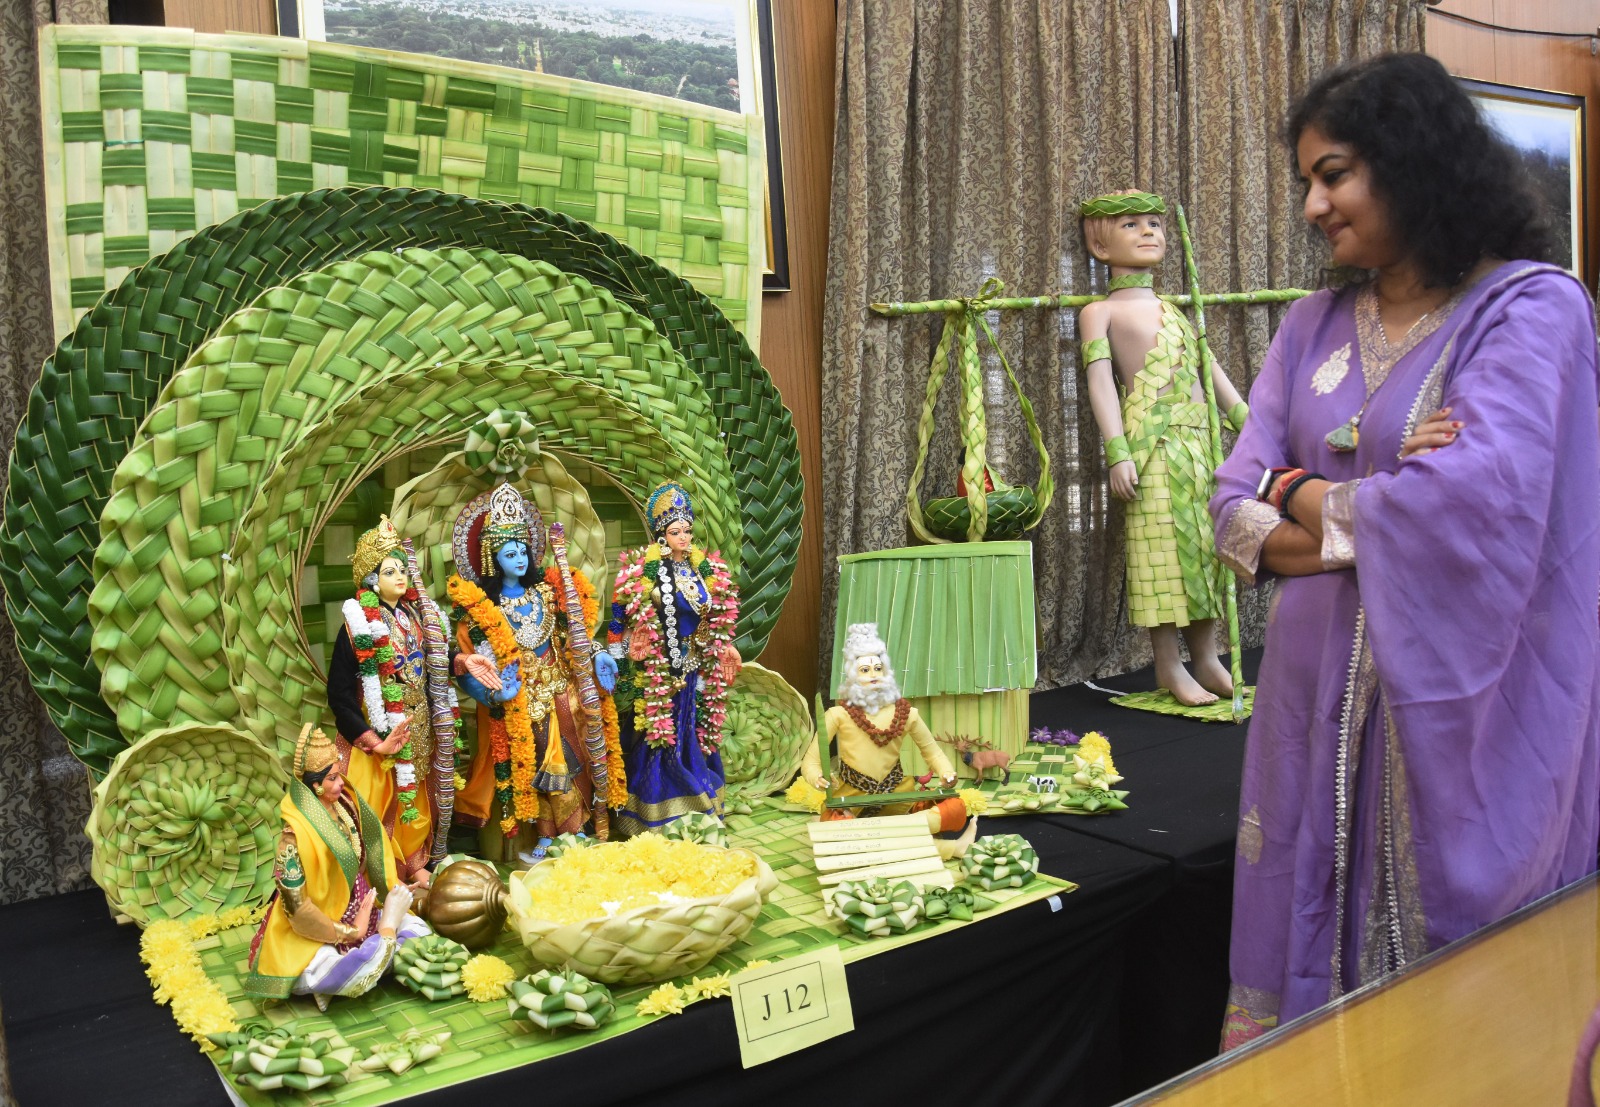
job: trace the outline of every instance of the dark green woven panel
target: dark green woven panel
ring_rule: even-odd
[[[265,292],[251,307],[235,314],[170,380],[117,470],[102,521],[89,611],[102,694],[126,737],[175,722],[232,722],[238,691],[223,661],[229,617],[248,591],[269,613],[262,625],[293,627],[293,575],[274,578],[265,572],[310,545],[310,533],[348,490],[340,481],[366,474],[366,458],[349,444],[377,398],[422,381],[439,381],[436,390],[390,410],[390,439],[414,445],[417,426],[433,427],[432,437],[460,434],[532,380],[527,412],[556,442],[616,469],[635,496],[648,458],[669,456],[702,507],[707,534],[725,539],[737,531],[739,511],[705,391],[668,342],[608,293],[542,262],[486,251],[409,249],[340,261]],[[626,420],[634,411],[655,436],[647,444]],[[240,547],[250,517],[258,523],[253,547]],[[301,452],[323,430],[331,449]],[[447,390],[465,381],[472,367],[473,391]]]
[[[102,774],[124,742],[100,696],[100,674],[91,661],[87,608],[100,515],[110,492],[111,474],[168,378],[230,316],[269,287],[342,258],[397,245],[483,247],[540,259],[611,291],[619,301],[645,313],[705,383],[737,487],[742,518],[740,650],[754,658],[767,641],[787,593],[797,557],[802,511],[799,452],[790,416],[769,376],[731,323],[688,282],[594,228],[560,214],[429,190],[340,188],[280,198],[197,233],[139,269],[84,317],[47,363],[33,391],[11,456],[4,528],[0,536],[0,581],[35,688],[78,756]]]
[[[63,108],[58,142],[66,169],[55,200],[68,206],[68,281],[72,321],[142,262],[171,248],[182,236],[274,197],[321,187],[385,185],[431,187],[483,198],[551,207],[596,225],[692,281],[739,324],[758,322],[748,301],[759,294],[762,172],[758,121],[666,97],[449,59],[274,37],[197,35],[188,31],[74,26],[47,29],[42,79],[55,84]]]

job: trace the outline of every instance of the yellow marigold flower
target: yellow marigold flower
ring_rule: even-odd
[[[773,963],[767,959],[755,959],[746,963],[741,971],[749,971],[764,968],[769,966]]]
[[[685,991],[691,1001],[732,995],[730,977],[726,971],[703,978],[697,976],[685,987]]]
[[[469,959],[462,968],[461,978],[468,997],[475,1002],[488,1002],[504,998],[509,984],[516,979],[516,973],[506,962],[492,955],[480,954]]]
[[[968,815],[974,816],[983,814],[989,808],[989,797],[979,789],[967,788],[959,790],[958,795],[962,802]]]
[[[659,986],[637,1005],[636,1012],[639,1016],[654,1017],[682,1013],[686,1004],[686,997],[681,989],[669,982]]]
[[[802,777],[797,777],[785,793],[786,802],[803,807],[815,813],[821,813],[826,799],[826,793],[814,788]]]
[[[1087,761],[1103,764],[1109,774],[1115,772],[1110,743],[1103,735],[1096,731],[1090,731],[1082,736],[1076,752]]]
[[[747,854],[690,842],[664,839],[659,834],[645,833],[618,844],[601,844],[567,852],[540,865],[540,880],[528,888],[532,917],[562,924],[609,916],[675,899],[699,899],[725,895],[755,874],[754,862]]]

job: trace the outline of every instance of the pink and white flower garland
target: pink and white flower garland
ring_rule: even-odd
[[[379,597],[370,589],[360,588],[355,598],[345,601],[341,609],[357,660],[364,707],[369,724],[381,740],[404,721],[402,690],[396,679],[396,651],[381,611]],[[410,739],[392,758],[403,823],[415,822],[421,817],[416,806],[418,784]]]

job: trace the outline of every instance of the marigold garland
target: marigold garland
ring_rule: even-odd
[[[495,790],[502,814],[500,825],[503,834],[514,835],[519,821],[531,821],[537,817],[537,798],[533,788],[536,757],[536,747],[526,703],[525,683],[512,699],[502,703],[500,718],[490,711],[489,737],[496,768]],[[452,603],[474,621],[489,643],[501,670],[521,658],[521,650],[507,618],[480,586],[452,574],[447,587]],[[502,776],[501,766],[510,761],[510,775]]]
[[[223,992],[205,973],[195,943],[221,930],[259,922],[266,912],[265,904],[259,908],[235,907],[216,915],[206,915],[186,920],[159,920],[151,924],[141,935],[140,959],[147,965],[146,974],[154,986],[154,998],[158,1004],[169,1004],[180,1029],[207,1050],[214,1048],[207,1035],[238,1031],[240,1027]]]

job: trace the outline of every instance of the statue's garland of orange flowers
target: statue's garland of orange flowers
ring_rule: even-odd
[[[608,807],[623,807],[626,803],[628,794],[620,740],[620,724],[613,697],[601,690],[601,705],[608,775],[606,803]],[[584,620],[591,632],[591,637],[598,634],[598,602],[593,585],[585,574],[574,568],[572,577],[582,608]],[[545,582],[559,595],[564,587],[558,567],[551,565],[545,571]]]
[[[536,748],[523,685],[512,699],[500,704],[500,718],[491,707],[489,714],[489,741],[496,768],[495,790],[502,816],[499,829],[507,836],[515,835],[519,821],[531,821],[537,817],[537,798],[533,788]],[[521,649],[507,618],[481,587],[453,574],[448,583],[448,592],[453,604],[472,618],[491,646],[500,670],[521,659]],[[510,774],[504,777],[500,769],[509,760]]]

